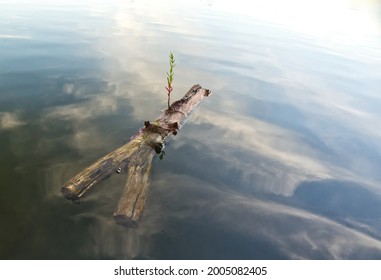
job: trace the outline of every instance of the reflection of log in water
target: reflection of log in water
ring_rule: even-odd
[[[194,85],[181,99],[176,101],[157,119],[152,123],[145,121],[145,127],[140,130],[138,134],[133,137],[131,141],[100,159],[67,182],[61,189],[64,196],[73,201],[77,201],[84,197],[87,192],[97,183],[116,172],[119,173],[127,171],[128,177],[125,188],[114,215],[116,222],[125,225],[134,225],[139,219],[144,209],[148,192],[149,178],[153,159],[155,152],[160,155],[164,146],[164,140],[171,134],[176,135],[178,130],[185,122],[187,118],[202,100],[210,94],[209,90],[203,88],[199,85]]]

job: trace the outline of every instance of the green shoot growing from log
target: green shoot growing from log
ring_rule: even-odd
[[[169,59],[169,63],[170,67],[169,74],[167,71],[167,88],[166,86],[167,94],[167,99],[168,111],[170,108],[170,95],[173,89],[172,87],[173,77],[174,74],[173,69],[175,66],[175,60],[174,56],[172,52],[170,52]]]

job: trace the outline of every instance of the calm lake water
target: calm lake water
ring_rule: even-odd
[[[239,0],[179,1],[0,1],[0,259],[381,259],[381,7],[378,1],[351,0],[345,1],[243,1]],[[112,216],[126,181],[126,174],[115,174],[101,183],[78,205],[63,198],[60,189],[63,183],[100,157],[127,142],[147,120],[154,120],[166,106],[165,82],[170,50],[176,59],[173,100],[180,98],[194,84],[198,83],[214,92],[198,109],[179,133],[169,141],[164,160],[154,159],[148,203],[142,220],[138,228],[125,228],[115,223]]]

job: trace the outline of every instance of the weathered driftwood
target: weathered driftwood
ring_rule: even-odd
[[[154,149],[158,153],[160,153],[165,139],[169,134],[176,134],[178,129],[182,126],[188,116],[204,97],[209,95],[209,91],[196,84],[187,92],[183,98],[175,102],[153,123],[145,122],[145,127],[140,130],[138,134],[133,137],[129,142],[98,160],[66,183],[62,188],[62,192],[66,198],[73,200],[81,199],[94,185],[106,177],[116,172],[120,173],[128,168],[128,164],[133,155],[141,148],[148,145]]]
[[[209,90],[203,88],[199,85],[194,85],[180,100],[176,101],[157,119],[152,123],[146,121],[144,127],[129,142],[98,160],[66,183],[61,189],[64,196],[68,199],[75,201],[79,200],[97,183],[115,172],[120,173],[127,170],[128,178],[124,190],[114,215],[116,222],[125,225],[133,225],[138,221],[144,209],[148,192],[149,178],[153,158],[155,153],[160,154],[164,146],[164,140],[171,134],[176,135],[179,128],[183,125],[190,114],[202,100],[210,94]]]
[[[132,154],[140,148],[141,144],[140,137],[137,137],[126,144],[98,160],[93,164],[85,169],[70,180],[64,184],[61,190],[64,196],[68,199],[75,201],[77,201],[84,197],[84,196],[94,185],[110,175],[118,171],[120,172],[128,167],[128,161]]]
[[[206,97],[210,94],[210,91],[202,88],[198,85],[194,85],[183,98],[173,103],[169,109],[152,124],[149,122],[145,122],[145,127],[139,132],[138,137],[142,134],[146,145],[133,154],[129,163],[128,178],[124,191],[121,197],[114,215],[116,222],[127,226],[136,224],[143,212],[147,197],[149,182],[149,177],[154,154],[153,150],[159,154],[162,150],[164,146],[164,141],[167,136],[171,134],[176,135],[177,131],[184,123],[189,115],[198,104]]]
[[[144,146],[136,152],[136,153],[130,161],[128,171],[128,178],[122,195],[120,199],[116,210],[114,214],[115,221],[119,224],[127,226],[134,226],[142,215],[147,198],[148,192],[149,180],[152,164],[152,162],[155,152],[150,146]]]

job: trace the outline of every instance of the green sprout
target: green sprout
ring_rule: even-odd
[[[175,60],[174,56],[172,52],[170,52],[169,59],[169,66],[170,64],[169,74],[167,71],[167,88],[166,86],[167,94],[167,99],[168,111],[170,108],[170,95],[173,89],[172,87],[173,77],[174,74],[173,69],[175,66]]]

